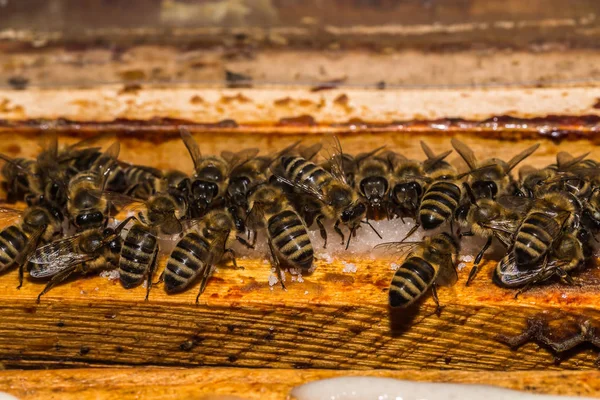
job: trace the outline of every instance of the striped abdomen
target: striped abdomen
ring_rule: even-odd
[[[329,173],[319,166],[310,161],[308,161],[301,157],[293,157],[285,156],[281,158],[282,165],[285,171],[285,177],[294,182],[299,182],[310,186],[319,190],[330,182],[333,178]]]
[[[395,273],[390,286],[389,295],[389,303],[391,307],[408,307],[424,294],[434,281],[438,271],[428,262],[420,257],[409,257],[404,262]]]
[[[307,231],[300,218],[294,211],[286,210],[269,218],[268,223],[268,233],[273,246],[282,257],[281,262],[290,266],[307,270],[311,268],[314,258],[314,252]]]
[[[539,212],[531,212],[524,220],[517,234],[514,246],[515,263],[520,266],[536,263],[547,253],[555,238],[547,231],[560,232],[560,225],[553,218],[546,214]]]
[[[427,230],[436,228],[452,217],[459,204],[461,192],[458,186],[450,182],[441,181],[433,184],[426,192],[423,197],[419,210],[419,216],[422,227]]]
[[[0,231],[0,271],[13,265],[19,254],[23,251],[28,240],[28,238],[24,232],[17,226],[10,226]]]
[[[170,256],[165,270],[164,277],[165,290],[169,293],[181,291],[186,288],[203,269],[206,265],[206,261],[211,250],[209,241],[205,238],[195,232],[190,232],[183,237],[172,252]]]
[[[136,223],[131,228],[127,234],[123,242],[120,255],[119,268],[121,285],[126,288],[131,288],[141,283],[145,278],[154,259],[157,246],[157,240],[142,224]]]

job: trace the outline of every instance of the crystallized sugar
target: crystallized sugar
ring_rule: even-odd
[[[350,263],[348,263],[344,261],[342,261],[343,266],[344,264],[343,272],[346,273],[354,273],[357,271],[357,267],[356,264]]]
[[[112,281],[117,280],[120,278],[120,274],[118,270],[116,269],[112,269],[114,270],[106,270],[101,272],[100,275],[101,277],[106,278],[107,278]]]
[[[398,270],[400,268],[401,264],[393,263],[390,264],[390,269],[394,271]]]
[[[271,287],[278,283],[279,280],[278,279],[273,273],[271,273],[268,278],[269,286],[271,286]]]

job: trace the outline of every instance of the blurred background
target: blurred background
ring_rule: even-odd
[[[52,86],[125,82],[182,84],[197,83],[220,85],[334,85],[389,87],[500,85],[522,85],[543,86],[567,82],[594,82],[600,78],[598,0],[580,0],[568,2],[561,0],[168,0],[0,0],[0,85],[18,88],[29,85]]]

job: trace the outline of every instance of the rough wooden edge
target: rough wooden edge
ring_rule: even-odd
[[[398,371],[381,370],[369,371],[345,371],[317,370],[309,371],[219,368],[195,369],[86,369],[35,371],[10,371],[0,372],[0,389],[17,396],[22,400],[45,399],[109,400],[142,398],[170,400],[189,398],[208,400],[216,400],[223,396],[238,396],[242,399],[253,400],[285,400],[293,387],[312,381],[342,376],[369,376],[424,381],[490,385],[542,394],[600,397],[600,374],[596,372],[577,372],[573,371],[555,372],[546,371],[502,372],[424,371],[420,370]]]

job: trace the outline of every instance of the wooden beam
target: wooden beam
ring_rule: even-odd
[[[165,369],[147,368],[109,369],[85,369],[30,371],[0,371],[0,389],[8,392],[23,400],[43,399],[78,400],[115,400],[141,398],[151,400],[157,399],[166,400],[188,398],[208,400],[233,400],[230,396],[236,396],[235,400],[285,400],[293,387],[312,381],[342,376],[370,376],[422,381],[491,385],[542,394],[600,397],[600,374],[596,372],[562,371],[472,372],[450,371],[425,371],[419,370],[397,371],[384,370],[364,371],[348,371],[316,370],[308,371],[232,368]]]

